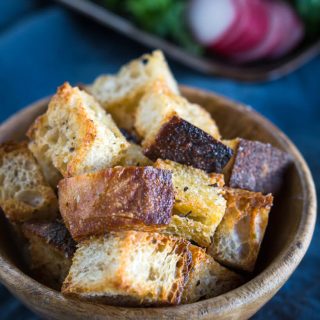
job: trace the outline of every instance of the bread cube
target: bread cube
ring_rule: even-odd
[[[165,123],[174,115],[179,117],[187,121],[217,139],[220,139],[219,129],[209,113],[199,105],[190,103],[183,97],[173,93],[164,81],[159,80],[150,84],[148,89],[141,99],[136,111],[135,118],[135,128],[140,137],[144,138],[143,144],[146,145],[150,140],[154,140],[156,135],[164,123]]]
[[[22,231],[29,243],[30,267],[34,276],[42,282],[51,286],[56,289],[60,289],[63,282],[69,271],[71,264],[73,255],[75,251],[76,245],[65,226],[60,221],[54,221],[52,222],[28,222],[21,224]]]
[[[208,299],[227,292],[237,287],[243,283],[243,280],[241,276],[229,270],[218,263],[202,249],[198,247],[191,245],[190,250],[192,254],[192,260],[191,269],[189,275],[189,279],[183,292],[182,303],[190,303],[195,302],[201,299]]]
[[[117,165],[122,166],[148,166],[152,165],[153,162],[143,154],[142,147],[134,143],[130,143],[130,144],[128,148],[125,152],[122,158]]]
[[[21,222],[33,219],[54,219],[58,211],[58,205],[55,193],[45,180],[40,168],[32,154],[28,149],[26,142],[17,143],[9,142],[0,145],[0,205],[6,216],[10,220],[14,222]]]
[[[31,141],[30,149],[34,151],[34,155],[38,158],[50,159],[54,167],[56,167],[64,177],[68,177],[78,175],[84,173],[97,171],[115,165],[121,158],[129,145],[111,118],[89,94],[65,83],[58,90],[51,100],[46,114],[37,119],[28,132],[28,136]]]
[[[89,236],[103,234],[112,230],[126,230],[131,229],[135,230],[154,231],[159,228],[164,228],[170,221],[174,198],[171,172],[150,167],[115,167],[98,172],[65,179],[60,181],[59,186],[59,204],[62,217],[73,238],[77,240],[81,240]]]
[[[174,235],[192,241],[196,243],[202,247],[208,247],[211,243],[211,239],[213,232],[213,228],[200,222],[182,215],[179,215],[179,213],[175,213],[177,214],[173,214],[170,223],[162,232],[162,233]]]
[[[154,233],[128,231],[124,232],[112,232],[105,236],[86,240],[80,243],[74,256],[71,268],[62,288],[63,294],[93,301],[126,306],[175,305],[179,303],[188,275],[191,262],[191,254],[189,250],[189,243],[185,240]]]
[[[226,212],[214,235],[213,241],[209,248],[208,253],[216,260],[222,264],[233,268],[250,272],[253,271],[268,222],[269,213],[272,207],[273,199],[271,194],[265,195],[244,190],[227,188],[225,196],[227,203],[227,207]]]
[[[176,82],[161,51],[157,50],[149,54],[144,55],[122,67],[116,75],[104,75],[97,78],[92,85],[87,88],[87,89],[113,117],[117,124],[121,127],[131,131],[133,128],[134,114],[140,100],[149,84],[158,79],[162,79],[173,93],[180,93]]]
[[[215,172],[220,173],[232,156],[232,150],[228,147],[205,132],[179,117],[174,115],[164,123],[156,134],[154,139],[148,139],[143,141],[144,154],[155,162],[158,158],[171,160],[179,163],[184,164],[210,172]]]
[[[291,161],[291,157],[286,153],[268,144],[257,141],[251,141],[238,138],[228,143],[232,143],[232,148],[235,150],[233,158],[227,166],[225,171],[227,183],[230,187],[244,189],[257,192],[262,192],[263,194],[272,193],[274,194],[280,190],[283,180],[284,175]]]
[[[223,175],[213,174],[208,174],[201,170],[183,165],[167,160],[162,160],[158,159],[154,165],[156,168],[168,170],[172,170],[172,180],[175,194],[174,209],[178,217],[173,216],[172,220],[166,231],[170,232],[196,242],[200,245],[207,246],[210,244],[210,239],[221,220],[225,212],[226,204],[224,197],[224,191],[222,187],[224,183],[223,179]]]
[[[221,175],[211,175],[204,172],[204,171],[176,163],[172,161],[158,159],[154,165],[157,168],[172,171],[172,179],[175,196],[174,208],[183,215],[210,226],[217,226],[220,222],[225,211],[226,205],[226,201],[223,196],[225,191],[220,187],[217,178],[220,179]]]

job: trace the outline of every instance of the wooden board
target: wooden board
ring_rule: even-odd
[[[306,44],[301,46],[292,53],[280,59],[274,61],[257,63],[250,65],[237,65],[221,59],[197,56],[187,52],[182,48],[174,44],[154,35],[141,30],[129,21],[115,14],[99,5],[87,0],[54,0],[62,4],[75,11],[93,19],[103,25],[111,28],[125,35],[130,38],[143,44],[153,49],[158,48],[163,50],[167,56],[196,70],[207,74],[251,82],[257,82],[277,79],[297,69],[320,53],[320,40],[310,44]]]

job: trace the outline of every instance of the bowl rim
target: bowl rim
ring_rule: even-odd
[[[45,295],[45,299],[54,300],[60,305],[70,309],[70,303],[81,305],[87,312],[94,309],[107,316],[109,310],[112,314],[125,315],[145,319],[145,314],[157,316],[168,314],[188,317],[197,316],[207,318],[235,311],[240,307],[245,308],[259,299],[263,299],[266,295],[272,296],[277,292],[298,266],[306,252],[311,241],[316,221],[316,209],[317,205],[315,185],[307,164],[297,148],[283,132],[263,116],[250,107],[205,90],[185,86],[181,86],[182,93],[195,94],[208,98],[218,99],[241,112],[250,113],[250,117],[268,130],[272,129],[271,133],[279,142],[283,146],[290,150],[293,157],[302,187],[303,193],[303,210],[296,234],[288,247],[282,249],[276,258],[271,262],[269,266],[249,281],[237,288],[219,296],[189,304],[172,307],[132,308],[95,304],[66,297],[59,292],[41,284],[26,274],[0,254],[0,282],[10,290],[10,286],[14,283],[19,283],[19,291],[29,290],[33,287],[33,293],[39,295]],[[48,101],[48,97],[30,104],[14,114],[0,125],[0,134],[17,123],[20,118],[43,107]]]

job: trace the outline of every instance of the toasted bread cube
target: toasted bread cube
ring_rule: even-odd
[[[251,272],[253,271],[268,222],[269,213],[273,202],[273,198],[271,194],[265,195],[244,190],[227,188],[225,196],[227,200],[227,208],[224,216],[214,235],[214,238],[208,252],[216,260],[222,264],[237,269]]]
[[[118,164],[120,166],[148,166],[152,165],[153,162],[144,155],[141,146],[138,145],[134,143],[130,143],[129,147],[128,148],[125,152],[123,156],[123,157]]]
[[[190,250],[192,254],[192,260],[191,269],[189,275],[189,279],[183,292],[182,303],[190,303],[195,302],[201,299],[208,299],[230,291],[242,284],[243,280],[241,276],[229,270],[218,263],[202,249],[198,247],[191,245]]]
[[[84,173],[97,171],[114,165],[118,162],[129,145],[111,118],[91,96],[85,92],[80,90],[76,87],[72,88],[67,82],[58,89],[58,90],[51,100],[47,111],[45,115],[37,119],[28,132],[28,136],[31,140],[32,145],[29,149],[36,150],[34,156],[44,155],[44,159],[51,159],[52,163],[60,172],[65,177],[75,176]]]
[[[58,203],[55,193],[45,180],[40,168],[35,159],[29,150],[25,141],[21,143],[5,143],[0,146],[0,205],[6,216],[10,220],[14,222],[21,222],[33,219],[54,219],[58,211]]]
[[[225,169],[226,180],[228,185],[233,188],[238,188],[258,192],[265,194],[278,192],[280,190],[285,172],[291,161],[291,157],[286,153],[268,144],[257,141],[252,141],[238,138],[227,143],[235,150],[233,158]]]
[[[171,160],[179,163],[184,164],[210,172],[215,172],[220,173],[231,157],[232,155],[232,150],[205,132],[186,121],[176,116],[173,116],[163,125],[152,140],[148,139],[143,141],[144,154],[155,162],[158,158]]]
[[[62,176],[58,169],[53,166],[52,160],[50,156],[47,151],[46,147],[40,148],[38,148],[38,145],[34,142],[36,141],[30,141],[28,145],[29,150],[31,151],[33,155],[37,160],[38,163],[45,178],[45,179],[53,189],[54,190],[56,190],[59,182],[63,177]],[[43,115],[38,117],[37,121],[39,126],[45,127],[48,126],[47,119],[47,115]]]
[[[169,89],[166,83],[161,80],[159,80],[152,83],[140,101],[135,116],[135,128],[138,134],[146,141],[142,142],[147,145],[147,141],[154,140],[156,135],[164,123],[168,121],[171,117],[175,115],[187,121],[217,139],[220,139],[220,135],[219,130],[215,122],[207,111],[200,106],[196,104],[189,103],[185,98],[174,93]]]
[[[71,268],[62,288],[63,294],[105,303],[127,306],[154,305],[175,305],[179,303],[188,275],[191,262],[191,254],[189,250],[189,243],[185,240],[154,233],[127,231],[123,232],[110,233],[103,237],[86,240],[80,243],[74,256]]]
[[[76,245],[65,226],[60,221],[54,221],[52,222],[27,222],[22,224],[21,228],[24,235],[29,243],[29,252],[31,259],[31,263],[30,268],[37,279],[55,288],[60,289],[63,282],[69,271],[71,264],[73,255],[75,251]]]
[[[74,239],[79,240],[89,236],[103,234],[108,231],[117,230],[127,230],[129,229],[147,231],[154,231],[159,228],[164,228],[170,221],[174,198],[172,182],[172,176],[170,171],[157,169],[150,167],[115,167],[98,172],[65,179],[60,181],[59,186],[59,203],[61,214],[69,231]]]
[[[220,180],[222,175],[210,175],[201,170],[176,163],[172,161],[158,159],[154,165],[157,168],[172,171],[172,179],[175,196],[174,209],[181,213],[183,215],[193,219],[211,227],[213,232],[221,220],[225,212],[226,205],[226,201],[223,196],[225,191],[218,185],[224,183]]]
[[[202,247],[208,247],[211,243],[211,239],[213,232],[212,227],[204,224],[191,218],[177,214],[173,214],[170,223],[167,228],[162,231],[162,233],[175,235],[191,241],[193,241]]]
[[[96,79],[91,87],[86,88],[113,117],[119,126],[131,131],[133,127],[134,116],[135,110],[138,105],[140,98],[142,97],[150,83],[158,79],[162,79],[173,93],[180,93],[176,82],[161,51],[157,50],[149,54],[144,55],[122,67],[116,75],[111,75],[101,76]]]

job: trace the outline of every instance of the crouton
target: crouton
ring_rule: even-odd
[[[61,174],[58,169],[53,166],[52,160],[47,151],[47,147],[43,146],[42,148],[38,148],[37,142],[36,144],[35,141],[30,141],[28,145],[29,150],[31,151],[33,155],[37,160],[38,163],[45,178],[45,179],[53,189],[54,190],[58,189],[57,188],[58,182],[63,178]],[[38,117],[37,121],[39,126],[43,127],[47,127],[48,126],[47,119],[47,115],[43,115]]]
[[[191,262],[191,254],[189,250],[189,243],[185,240],[154,233],[127,231],[125,232],[112,232],[105,236],[84,241],[80,243],[74,256],[71,268],[62,288],[63,294],[99,302],[126,306],[157,305],[175,305],[179,303],[188,275]]]
[[[205,224],[210,226],[219,224],[225,211],[226,205],[226,201],[223,196],[224,192],[222,188],[218,186],[217,177],[220,179],[221,175],[211,175],[204,172],[204,171],[176,163],[172,161],[158,159],[153,166],[156,168],[172,171],[172,179],[175,196],[174,208],[179,212]]]
[[[179,94],[179,90],[176,82],[161,51],[157,50],[150,54],[146,54],[122,67],[116,75],[111,75],[101,76],[96,79],[93,84],[87,88],[87,89],[113,117],[116,122],[119,126],[131,131],[133,128],[134,114],[140,100],[149,84],[158,79],[162,79],[172,92]]]
[[[77,240],[81,240],[89,236],[102,234],[112,230],[127,230],[129,229],[147,231],[154,231],[159,228],[164,228],[170,221],[174,198],[172,183],[172,176],[170,171],[157,169],[150,167],[115,167],[98,172],[65,179],[60,181],[59,186],[59,204],[62,217],[73,238]]]
[[[128,148],[125,152],[122,158],[118,164],[120,166],[148,166],[152,165],[153,162],[144,155],[141,147],[138,145],[134,143],[130,143],[129,147]]]
[[[135,129],[140,137],[144,138],[144,145],[148,143],[147,141],[153,140],[164,123],[174,115],[179,117],[197,127],[217,139],[220,139],[220,134],[217,125],[208,112],[200,106],[196,104],[189,103],[185,98],[174,93],[167,87],[167,84],[160,80],[159,80],[152,83],[140,101],[135,114]]]
[[[21,227],[24,235],[29,243],[29,252],[31,259],[30,267],[34,276],[42,282],[51,286],[56,289],[60,289],[63,282],[69,271],[71,264],[73,255],[75,251],[76,244],[71,237],[68,231],[62,223],[58,221],[52,222],[27,222],[22,224]]]
[[[233,268],[250,272],[254,270],[255,265],[267,225],[269,213],[273,202],[273,198],[271,194],[265,196],[261,194],[244,190],[227,188],[225,196],[227,201],[227,207],[226,212],[214,235],[212,243],[207,252],[216,260],[222,264]]]
[[[67,82],[58,89],[58,90],[51,100],[46,114],[37,119],[29,130],[27,135],[31,140],[31,144],[30,149],[34,151],[34,154],[37,158],[50,159],[54,167],[56,167],[64,177],[68,177],[78,175],[84,173],[97,171],[107,167],[111,167],[118,162],[129,145],[111,118],[90,95],[76,87],[72,88]]]
[[[169,234],[177,236],[192,241],[196,243],[202,247],[208,247],[211,243],[211,239],[213,232],[213,228],[200,222],[182,215],[177,214],[173,214],[170,223],[161,233]]]
[[[54,219],[58,211],[58,205],[56,196],[54,192],[45,180],[40,168],[32,154],[28,149],[26,142],[18,143],[9,142],[0,145],[0,205],[6,216],[10,220],[14,222],[21,222],[33,219]]]
[[[173,116],[163,125],[153,139],[147,139],[142,142],[144,153],[147,157],[154,161],[159,158],[171,160],[179,163],[189,165],[210,172],[215,172],[220,173],[231,157],[232,155],[232,150],[205,132],[186,121],[176,116]]]
[[[191,245],[190,250],[192,254],[192,260],[191,269],[189,275],[189,279],[183,292],[182,299],[182,303],[190,303],[195,302],[201,299],[206,299],[214,297],[236,288],[244,282],[241,276],[223,267],[218,263],[202,249],[198,247]]]
[[[225,212],[226,205],[226,201],[223,196],[224,192],[222,188],[223,184],[223,175],[213,174],[208,174],[201,170],[183,165],[167,160],[162,160],[158,159],[154,165],[156,168],[168,170],[172,170],[172,179],[175,197],[174,209],[180,217],[173,216],[172,220],[166,231],[170,232],[187,239],[192,240],[202,246],[208,246],[210,243],[210,239],[221,220]]]
[[[271,193],[275,194],[280,190],[285,172],[291,161],[291,157],[287,153],[283,152],[269,144],[256,141],[251,141],[238,138],[231,142],[235,151],[233,158],[230,162],[225,171],[227,184],[233,188],[238,188],[258,192],[265,194]]]

